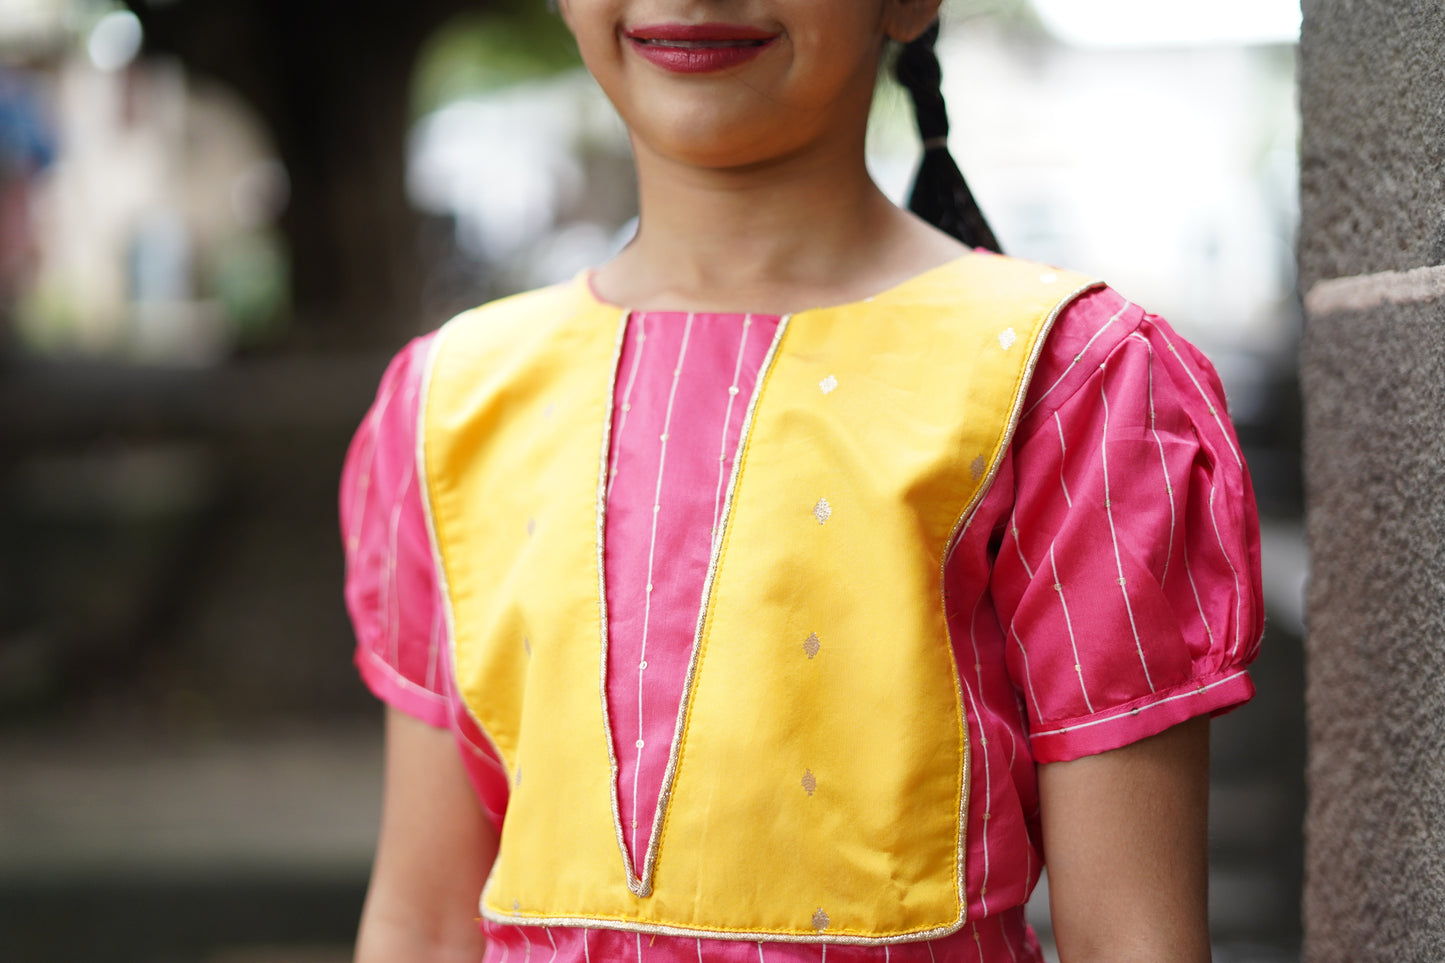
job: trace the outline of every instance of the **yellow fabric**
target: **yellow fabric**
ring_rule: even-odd
[[[599,498],[623,312],[595,301],[583,280],[496,303],[455,319],[437,339],[421,431],[427,499],[450,611],[456,676],[464,702],[500,752],[514,786],[482,912],[500,922],[597,926],[724,937],[859,942],[916,939],[952,931],[962,924],[969,747],[942,595],[943,554],[990,480],[1008,442],[1041,341],[1058,310],[1090,286],[1084,279],[1021,261],[971,254],[863,302],[799,313],[781,325],[744,434],[687,694],[673,777],[651,865],[632,869],[616,822],[614,772],[605,709]]]

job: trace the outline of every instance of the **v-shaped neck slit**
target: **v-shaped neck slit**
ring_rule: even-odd
[[[598,488],[598,557],[602,615],[602,700],[612,778],[612,813],[629,889],[638,896],[649,895],[672,780],[675,774],[712,581],[736,483],[737,459],[744,448],[759,393],[787,322],[774,316],[689,314],[681,312],[625,312],[619,332]]]

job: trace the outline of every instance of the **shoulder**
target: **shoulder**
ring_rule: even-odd
[[[458,336],[468,340],[478,339],[488,343],[526,340],[548,334],[553,326],[586,311],[607,311],[611,309],[597,300],[585,275],[580,275],[572,280],[507,296],[464,311],[448,321],[438,332],[439,342],[449,342]]]
[[[1175,331],[1165,319],[1146,310],[1111,287],[1102,286],[1078,296],[1059,314],[1040,352],[1022,411],[1019,434],[1026,437],[1042,418],[1050,418],[1089,384],[1096,384],[1110,373],[1137,373],[1139,387],[1156,393],[1156,400],[1166,400],[1172,392],[1197,398],[1207,407],[1224,407],[1223,391],[1213,367],[1201,351]]]

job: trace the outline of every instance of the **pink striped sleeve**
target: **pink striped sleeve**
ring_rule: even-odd
[[[1105,290],[1064,314],[1039,372],[1012,452],[1015,501],[990,584],[1000,618],[1018,644],[1009,648],[1010,670],[1027,705],[1033,753],[1040,762],[1067,760],[1120,747],[1200,714],[1217,714],[1245,702],[1254,692],[1246,667],[1255,656],[1263,624],[1257,520],[1249,475],[1227,414],[1220,384],[1208,361],[1161,320]]]
[[[343,468],[340,496],[340,513],[346,560],[345,597],[357,639],[355,662],[365,683],[384,702],[431,725],[444,729],[451,724],[444,616],[422,506],[415,463],[418,392],[431,338],[415,340],[398,354],[384,374],[374,402],[352,440]]]

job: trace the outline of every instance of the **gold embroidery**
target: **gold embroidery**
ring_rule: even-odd
[[[828,395],[838,387],[839,382],[835,376],[830,374],[821,381],[819,385],[821,391],[824,395]]]
[[[831,921],[827,913],[821,907],[812,915],[811,922],[814,928],[820,932],[827,929],[830,925]]]
[[[826,498],[820,498],[814,507],[812,513],[820,525],[826,523],[831,516],[832,512],[831,507]]]
[[[805,773],[801,780],[801,784],[807,795],[811,797],[815,794],[817,787],[817,780],[815,775],[809,770],[805,770]]]
[[[982,477],[987,467],[987,462],[984,456],[980,455],[970,464],[970,472],[974,481],[976,481]]]
[[[1007,351],[1017,342],[1018,336],[1015,330],[1010,326],[998,335],[998,340],[1003,350]]]
[[[821,648],[821,643],[819,638],[816,633],[811,633],[807,638],[803,644],[804,650],[810,660],[816,657]]]

